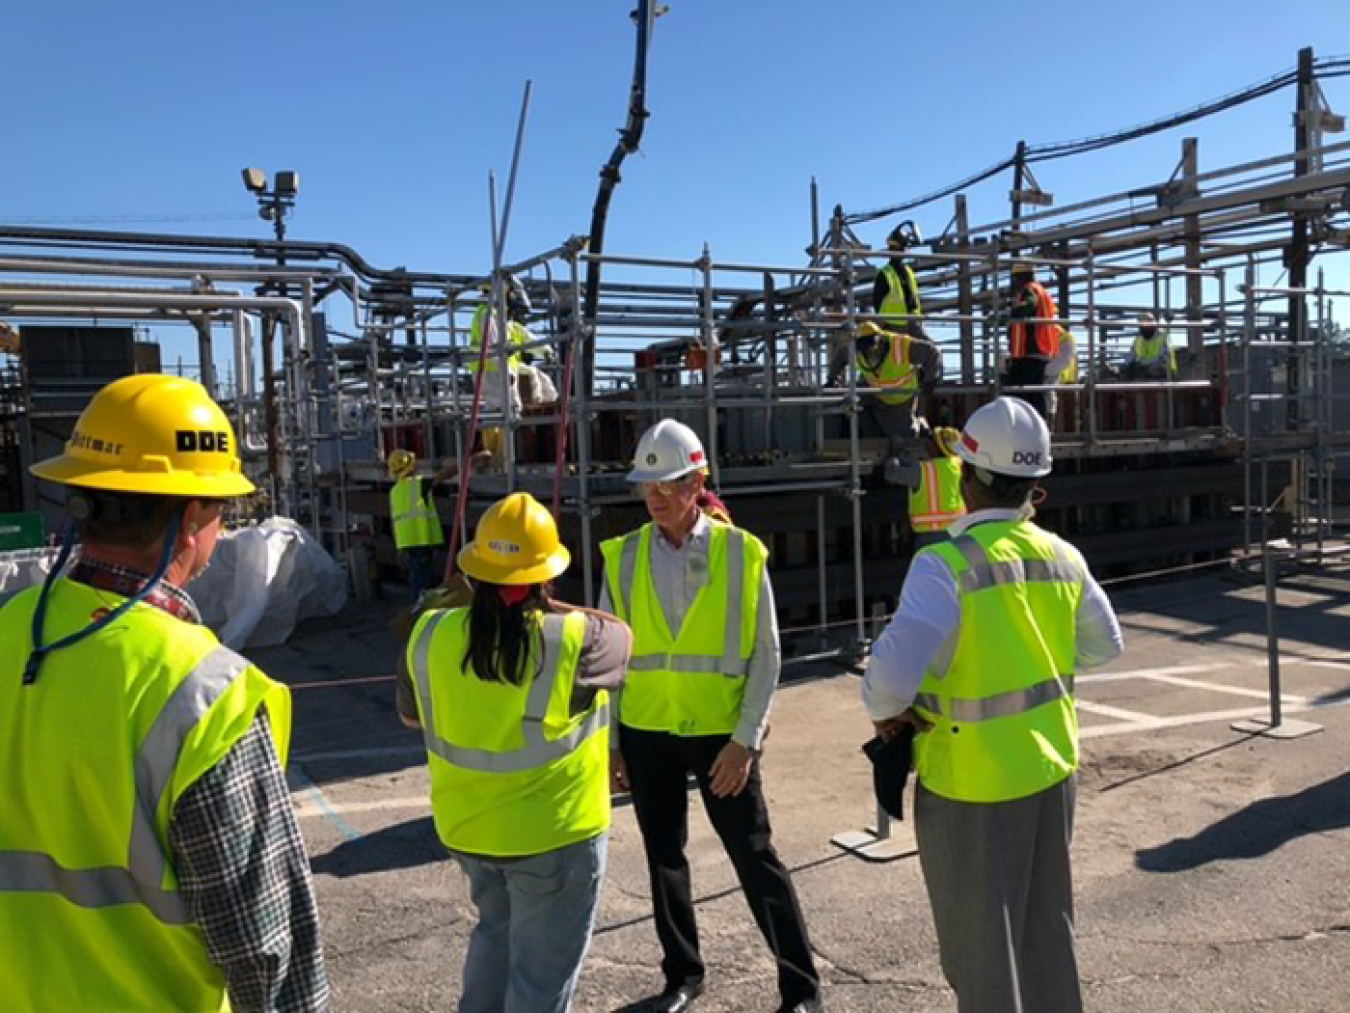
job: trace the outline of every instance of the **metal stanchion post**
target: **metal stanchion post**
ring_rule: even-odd
[[[1285,550],[1289,546],[1282,540],[1272,542],[1267,536],[1263,541],[1262,563],[1264,572],[1265,606],[1267,633],[1269,696],[1269,719],[1253,718],[1235,722],[1230,726],[1236,731],[1279,739],[1295,739],[1321,731],[1323,726],[1300,720],[1284,720],[1281,684],[1278,625],[1277,574],[1278,561],[1274,550]]]
[[[892,836],[892,819],[878,803],[876,810],[875,826],[855,831],[845,831],[833,836],[831,842],[842,849],[864,860],[874,862],[887,862],[918,853],[911,831],[907,830],[899,836]],[[875,642],[880,635],[887,621],[884,605],[879,603],[873,606],[871,613],[871,642]]]

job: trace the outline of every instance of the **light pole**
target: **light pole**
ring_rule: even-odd
[[[244,187],[258,199],[260,217],[272,223],[277,246],[275,254],[278,267],[285,266],[285,222],[287,214],[293,209],[299,186],[299,173],[292,170],[277,171],[269,190],[265,170],[245,167],[241,172]],[[278,510],[276,494],[279,480],[278,416],[273,368],[275,315],[267,314],[262,329],[262,350],[264,412],[267,435],[267,457],[272,496],[271,509]],[[276,286],[283,297],[287,294],[285,284]]]

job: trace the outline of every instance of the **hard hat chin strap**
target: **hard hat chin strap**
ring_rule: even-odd
[[[42,644],[47,606],[53,585],[68,562],[75,544],[76,524],[69,525],[60,553],[46,577],[34,611],[31,632],[32,648],[23,672],[23,685],[30,686],[36,682],[42,664],[50,653],[70,646],[105,628],[151,594],[167,573],[189,501],[185,500],[180,508],[172,515],[155,572],[142,588],[116,608],[76,632],[50,644]]]

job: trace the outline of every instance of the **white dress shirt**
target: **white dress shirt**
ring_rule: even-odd
[[[902,588],[900,603],[885,631],[873,646],[862,686],[863,703],[874,722],[894,717],[912,705],[924,675],[930,667],[945,668],[955,649],[961,617],[956,578],[946,561],[934,552],[922,552],[914,557]],[[1064,542],[1084,574],[1084,593],[1076,615],[1076,668],[1089,668],[1109,662],[1121,654],[1123,642],[1117,618],[1104,591],[1090,573],[1080,553]],[[967,514],[947,528],[952,538],[983,522],[1028,519],[1030,510],[986,509]]]

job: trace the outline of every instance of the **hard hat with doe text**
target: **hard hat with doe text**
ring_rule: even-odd
[[[983,406],[970,416],[963,430],[957,452],[963,462],[996,474],[1016,478],[1037,478],[1050,473],[1052,466],[1050,433],[1043,418],[1026,402],[1018,398],[1005,396]]]
[[[185,378],[146,373],[119,378],[98,391],[78,419],[62,454],[30,466],[31,473],[39,478],[69,486],[111,492],[220,499],[247,495],[255,490],[254,484],[243,475],[234,432],[225,414],[199,383]]]
[[[564,572],[570,563],[570,553],[560,540],[555,522],[549,511],[530,494],[519,491],[492,505],[480,519],[473,540],[459,552],[457,559],[460,569],[472,579],[500,585],[532,585],[546,582]]]
[[[708,466],[707,457],[700,439],[690,427],[672,419],[664,419],[646,431],[639,441],[632,468],[626,480],[632,483],[675,480],[696,470],[705,470]]]

